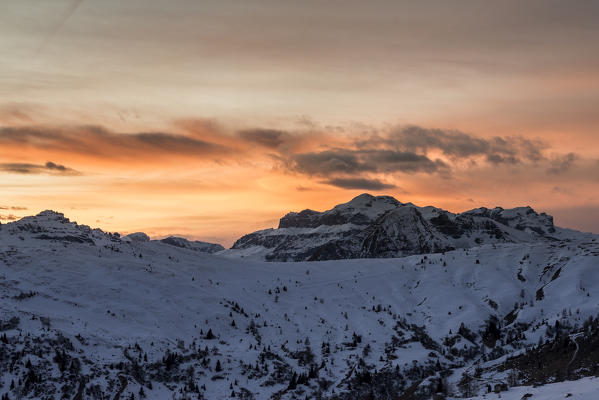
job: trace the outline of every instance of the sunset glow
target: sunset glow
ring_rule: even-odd
[[[123,233],[143,231],[155,238],[173,234],[230,245],[240,236],[254,230],[276,226],[283,213],[309,208],[323,210],[363,192],[391,195],[404,202],[442,207],[455,212],[477,207],[528,205],[556,216],[556,225],[599,233],[599,23],[599,7],[594,2],[498,2],[492,5],[475,2],[383,2],[175,1],[143,0],[121,1],[24,0],[3,2],[0,25],[0,220],[4,222],[52,208],[81,223]]]

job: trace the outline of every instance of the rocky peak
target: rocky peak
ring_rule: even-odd
[[[67,218],[62,213],[51,210],[45,210],[34,216],[28,216],[14,222],[10,223],[11,228],[22,231],[37,232],[44,232],[82,230],[88,232],[91,230],[88,226],[82,225],[78,225]]]
[[[330,226],[347,224],[362,225],[367,225],[386,212],[403,204],[390,196],[375,196],[365,193],[358,196],[346,203],[340,204],[329,210],[322,212],[306,209],[300,212],[290,212],[280,219],[279,228],[315,228],[319,226]]]
[[[529,205],[524,207],[518,207],[510,209],[504,209],[501,207],[495,207],[494,209],[480,208],[465,212],[464,215],[483,217],[489,218],[502,224],[516,229],[522,231],[527,231],[534,232],[543,236],[555,232],[553,217],[544,213],[538,213]]]

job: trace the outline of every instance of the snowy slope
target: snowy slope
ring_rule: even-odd
[[[473,399],[480,400],[484,399],[489,400],[501,399],[504,400],[520,400],[524,399],[537,400],[561,400],[565,399],[574,400],[592,400],[599,399],[599,378],[593,377],[578,380],[549,384],[538,387],[522,386],[510,388],[507,392],[493,393],[474,397]]]
[[[486,384],[508,381],[508,373],[497,369],[511,355],[519,354],[552,337],[555,321],[574,330],[599,311],[598,236],[579,234],[580,239],[493,244],[441,253],[398,258],[341,260],[289,263],[265,262],[212,255],[156,241],[130,240],[75,224],[56,213],[48,212],[0,226],[0,336],[5,334],[0,351],[1,394],[10,393],[11,398],[75,398],[80,391],[84,398],[138,397],[141,388],[148,399],[185,398],[229,399],[232,393],[241,398],[355,398],[369,381],[398,395],[415,384],[423,391],[441,374],[449,373],[448,392],[460,393],[459,380],[463,373],[479,366],[483,372],[471,394],[483,393]],[[493,319],[500,331],[497,339],[489,338],[489,323]],[[568,355],[574,352],[573,344],[566,349]]]
[[[235,257],[249,257],[271,261],[306,261],[337,259],[398,257],[408,255],[440,252],[460,248],[468,248],[487,243],[520,243],[555,240],[578,237],[578,233],[555,227],[551,216],[537,213],[529,206],[505,210],[499,207],[494,209],[479,208],[459,214],[454,214],[435,207],[418,207],[410,203],[402,203],[389,196],[375,196],[363,194],[346,203],[338,205],[330,210],[322,212],[307,210],[297,213],[292,212],[281,218],[278,228],[259,231],[243,236],[224,255]]]

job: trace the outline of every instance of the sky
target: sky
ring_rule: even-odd
[[[510,207],[527,205],[555,216],[556,225],[599,233],[599,2],[589,1],[344,1],[54,0],[0,0],[0,223],[52,208],[79,222],[113,232],[143,231],[156,238],[172,234],[230,245],[240,236],[258,229],[276,227],[282,214],[307,208],[324,210],[364,192],[391,195],[403,202],[438,206],[456,213],[478,207]]]

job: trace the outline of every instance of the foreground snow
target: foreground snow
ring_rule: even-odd
[[[599,378],[593,377],[572,381],[568,381],[545,385],[537,387],[525,386],[512,387],[507,392],[495,393],[491,393],[479,396],[473,397],[472,400],[492,400],[496,399],[509,400],[520,400],[524,399],[537,400],[561,400],[565,399],[574,400],[594,400],[599,399]]]

